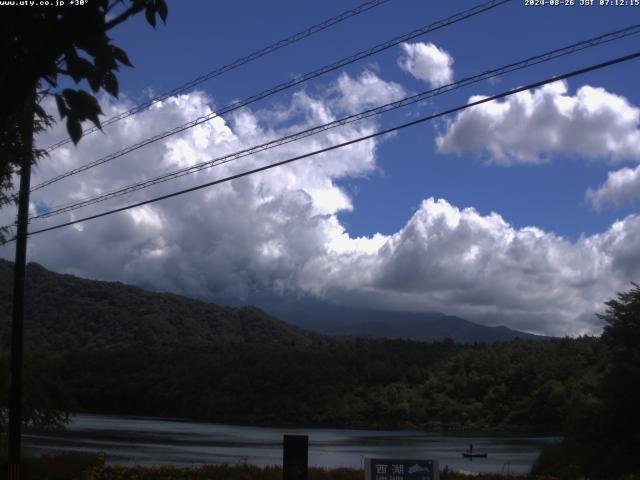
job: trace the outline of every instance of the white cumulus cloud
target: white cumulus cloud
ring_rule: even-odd
[[[403,310],[447,312],[488,324],[504,324],[526,330],[562,335],[598,332],[599,328],[594,312],[602,311],[602,303],[616,291],[628,289],[630,281],[640,277],[640,217],[631,216],[615,224],[606,232],[572,242],[534,227],[515,228],[497,214],[482,215],[472,208],[460,209],[443,200],[430,199],[424,201],[416,213],[400,231],[388,237],[377,252],[345,255],[332,254],[318,258],[307,264],[303,285],[318,295],[366,305]]]
[[[400,44],[403,52],[398,61],[399,66],[416,78],[426,82],[433,88],[451,83],[453,79],[453,71],[452,66],[454,61],[451,55],[445,50],[439,48],[432,43],[416,42],[418,43],[406,43]]]
[[[484,215],[471,208],[461,209],[443,200],[426,199],[402,229],[391,235],[351,236],[337,215],[355,206],[338,179],[365,176],[376,170],[377,142],[370,140],[279,168],[97,220],[30,237],[28,258],[56,271],[92,278],[115,280],[211,300],[250,303],[256,294],[308,295],[337,303],[403,310],[445,312],[490,325],[501,324],[547,334],[595,333],[601,328],[593,313],[601,310],[603,301],[640,279],[640,216],[628,216],[602,233],[571,241],[534,227],[516,228],[495,212]],[[245,109],[184,132],[112,162],[33,193],[33,210],[74,200],[247,147],[333,119],[350,103],[345,96],[375,83],[395,95],[399,88],[367,73],[357,77],[342,77],[319,97],[299,90],[284,104],[256,110]],[[160,131],[216,109],[208,95],[195,92],[162,101],[147,111],[131,117],[82,140],[78,148],[65,146],[43,160],[34,173],[33,184]],[[122,198],[47,220],[33,221],[32,230],[199,184],[371,133],[377,125],[371,120],[353,124],[138,192],[131,198]],[[130,107],[129,101],[108,101],[103,108],[109,116]],[[64,134],[60,124],[38,142],[47,145]],[[9,208],[0,210],[1,223],[11,223],[16,213]],[[4,258],[12,258],[11,245],[0,250]]]
[[[562,81],[547,85],[533,91],[526,91],[511,96],[501,101],[495,101],[479,105],[460,112],[436,140],[439,151],[445,153],[485,152],[493,163],[505,165],[520,163],[539,163],[557,154],[575,155],[591,159],[619,160],[624,159],[640,160],[640,110],[625,98],[609,92],[602,88],[583,86],[573,96],[568,93],[567,83]],[[469,103],[485,98],[481,96],[474,96],[469,99]]]
[[[630,202],[640,197],[640,166],[633,169],[626,167],[617,171],[609,172],[607,180],[601,186],[596,189],[588,189],[586,195],[587,199],[595,209],[600,210],[608,205],[617,206]]]
[[[394,82],[386,82],[370,71],[365,71],[357,78],[353,78],[344,73],[339,78],[337,82],[336,89],[339,94],[338,105],[342,107],[347,113],[352,114],[374,107],[399,100],[407,95],[402,86]]]
[[[247,302],[254,288],[282,291],[293,287],[295,274],[309,258],[330,249],[344,251],[356,248],[372,249],[370,239],[350,239],[336,219],[336,213],[353,208],[350,197],[335,181],[343,177],[366,175],[375,171],[376,141],[369,140],[282,167],[194,193],[31,238],[29,248],[30,258],[55,270],[95,278],[118,280],[205,298],[224,298]],[[328,89],[330,98],[317,98],[299,90],[283,108],[247,109],[211,121],[134,152],[129,155],[36,191],[32,196],[32,209],[40,211],[224,155],[335,119],[347,99],[342,97],[341,84],[357,90],[373,83],[395,92],[399,87],[366,74],[354,79],[342,78]],[[161,101],[144,112],[105,128],[106,135],[98,133],[83,138],[79,145],[59,148],[34,170],[32,185],[140,140],[215,110],[212,100],[200,91]],[[134,194],[46,220],[33,220],[31,231],[93,214],[110,208],[158,196],[372,133],[376,123],[365,121],[335,129],[252,156],[177,179]],[[130,102],[105,99],[103,109],[108,117],[130,108]],[[40,145],[47,145],[65,135],[61,124],[37,140]],[[16,212],[4,208],[0,213],[3,224],[11,223]],[[2,250],[3,257],[11,258],[10,245]]]

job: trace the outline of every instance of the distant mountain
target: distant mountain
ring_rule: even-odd
[[[273,317],[258,308],[250,306],[237,308],[220,306],[168,293],[155,293],[117,282],[107,282],[83,279],[71,275],[54,273],[35,263],[28,263],[27,268],[25,311],[25,335],[28,348],[42,348],[54,350],[68,350],[86,347],[121,347],[135,345],[154,346],[164,344],[204,345],[227,341],[237,341],[251,343],[307,344],[322,337],[316,333],[308,332]],[[13,263],[0,258],[0,346],[4,349],[8,347],[11,312]]]
[[[456,316],[434,313],[403,312],[329,305],[311,301],[307,301],[298,305],[292,304],[268,307],[272,312],[280,318],[306,329],[329,335],[352,335],[407,339],[419,341],[436,341],[449,338],[462,343],[508,341],[517,338],[532,340],[543,340],[547,337],[514,330],[504,326],[483,326]]]
[[[450,338],[461,343],[507,341],[515,338],[530,339],[547,338],[509,329],[502,326],[492,327],[482,326],[460,318],[439,313],[411,313],[336,306],[314,300],[288,300],[284,303],[261,302],[283,321],[254,306],[236,307],[220,306],[174,294],[153,292],[121,283],[90,280],[52,272],[33,262],[27,265],[25,332],[28,347],[55,350],[73,350],[86,347],[115,348],[136,345],[154,346],[164,344],[205,345],[231,341],[251,343],[308,344],[326,339],[325,335],[350,335],[410,339],[420,341],[435,341]],[[9,343],[13,263],[0,258],[0,349],[6,349]]]

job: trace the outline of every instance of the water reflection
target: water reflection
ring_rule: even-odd
[[[76,415],[65,432],[60,434],[25,434],[26,447],[35,453],[52,453],[64,451],[106,453],[108,463],[130,465],[156,465],[169,464],[185,466],[220,463],[246,463],[261,466],[282,464],[282,436],[286,433],[310,435],[309,464],[328,468],[339,467],[362,468],[364,457],[438,459],[441,467],[482,472],[527,473],[543,445],[558,440],[551,436],[447,434],[397,430],[392,431],[333,429],[308,429],[266,428],[168,420],[159,418],[139,418],[91,415]],[[465,460],[460,453],[467,449],[472,442],[475,450],[488,453],[488,457]]]

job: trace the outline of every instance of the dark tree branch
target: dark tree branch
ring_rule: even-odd
[[[106,9],[105,13],[107,14],[110,13],[113,8],[115,8],[118,4],[122,4],[124,3],[123,0],[114,0]]]
[[[124,22],[132,15],[136,12],[136,7],[135,4],[113,19],[105,23],[105,32],[110,30],[116,26]]]

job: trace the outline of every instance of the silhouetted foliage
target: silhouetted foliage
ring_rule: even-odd
[[[304,344],[323,337],[281,321],[254,307],[249,306],[237,308],[219,306],[173,294],[156,293],[116,282],[101,282],[51,272],[33,262],[27,265],[25,312],[25,343],[27,350],[40,349],[66,351],[80,349],[119,348],[135,345],[149,346],[173,343],[196,345],[208,345],[224,341],[244,341],[252,343],[269,343]],[[13,263],[0,259],[0,349],[8,349],[9,341]]]
[[[609,420],[609,425],[614,435],[618,437],[625,437],[635,442],[640,448],[640,289],[639,285],[633,284],[633,288],[629,292],[620,293],[617,298],[606,302],[607,310],[599,317],[606,322],[602,338],[608,349],[608,363],[604,378],[603,386],[604,400],[612,416]]]
[[[640,288],[634,283],[632,289],[605,303],[607,310],[597,316],[606,322],[601,340],[603,360],[602,378],[581,410],[574,412],[572,421],[568,423],[565,437],[562,442],[543,451],[534,471],[541,473],[556,474],[560,472],[566,477],[573,478],[584,474],[598,478],[616,477],[640,472],[640,371]]]
[[[67,394],[63,410],[177,417],[233,423],[450,429],[561,431],[565,420],[585,402],[598,374],[596,365],[601,354],[599,341],[591,338],[555,340],[547,342],[518,341],[472,346],[443,342],[427,343],[398,340],[338,338],[296,345],[278,343],[262,344],[223,341],[210,345],[172,345],[92,350],[40,354],[48,360],[39,362],[39,377],[49,379]]]
[[[638,417],[635,408],[640,400],[637,383],[639,364],[638,344],[640,292],[637,286],[608,303],[602,318],[607,324],[602,338],[553,339],[546,341],[515,340],[490,344],[459,344],[449,340],[433,343],[356,337],[326,337],[286,324],[253,307],[222,307],[170,294],[159,294],[113,282],[98,282],[50,272],[36,264],[29,264],[27,295],[27,378],[26,396],[33,425],[59,424],[67,411],[179,417],[233,423],[330,426],[403,427],[429,429],[516,430],[565,432],[565,441],[546,450],[537,464],[537,471],[572,478],[580,474],[602,477],[637,471]],[[6,342],[11,282],[0,282],[0,334]],[[0,261],[0,278],[10,273],[11,262]]]
[[[101,109],[94,95],[80,88],[60,88],[59,76],[67,77],[77,84],[86,83],[94,94],[102,90],[114,96],[118,95],[119,87],[116,75],[120,65],[133,66],[124,50],[112,44],[107,32],[136,14],[144,11],[148,23],[155,28],[157,16],[165,21],[167,17],[166,0],[92,0],[76,6],[25,6],[18,8],[4,8],[0,17],[0,152],[0,207],[14,200],[7,192],[13,188],[12,177],[19,169],[25,155],[25,145],[31,145],[30,138],[24,138],[24,123],[33,122],[35,133],[50,125],[52,118],[43,108],[40,100],[46,96],[53,95],[61,119],[65,120],[68,133],[76,145],[82,136],[82,122],[88,120],[100,128]],[[45,152],[36,150],[31,160],[36,161]],[[0,231],[1,241],[6,231]]]
[[[93,412],[172,416],[241,423],[278,423],[320,425],[446,428],[562,430],[567,420],[577,424],[599,399],[596,395],[603,372],[603,345],[598,339],[588,338],[539,341],[517,340],[505,343],[465,345],[448,340],[432,343],[350,337],[332,338],[309,332],[281,321],[254,307],[223,307],[170,294],[155,293],[115,282],[99,282],[51,272],[36,264],[28,264],[25,335],[27,351],[43,350],[37,361],[26,358],[39,369],[38,376],[49,381],[33,386],[44,390],[60,386],[66,397],[51,392],[52,404],[63,411],[84,410]],[[0,340],[7,345],[11,290],[9,281],[0,281]],[[11,262],[0,261],[0,279],[10,279]]]

